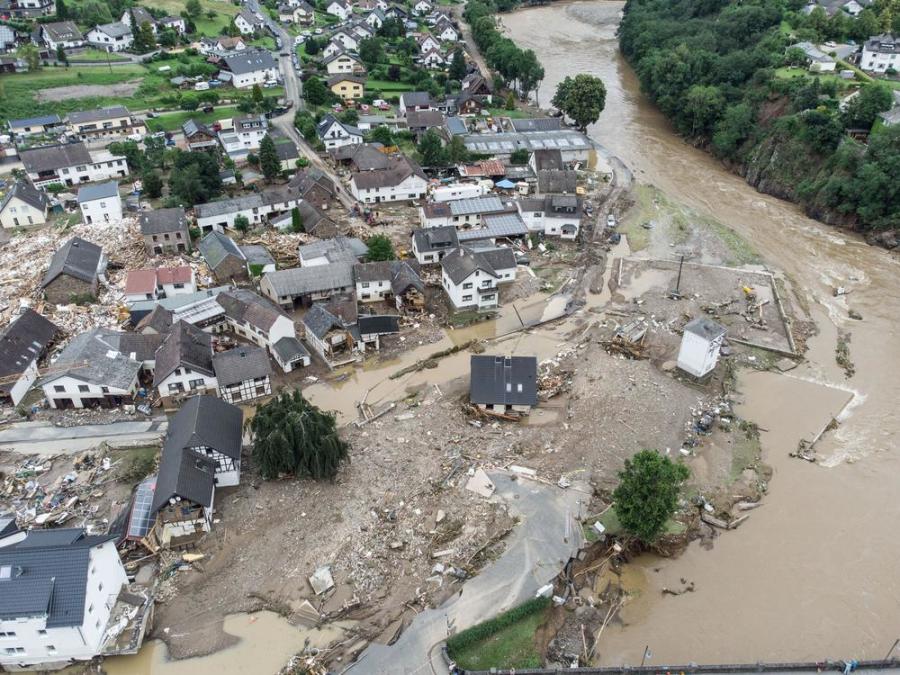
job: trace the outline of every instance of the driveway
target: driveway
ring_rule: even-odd
[[[586,504],[590,497],[589,487],[580,481],[565,489],[515,477],[506,473],[490,473],[497,490],[491,499],[503,499],[520,521],[507,540],[506,549],[502,556],[464,584],[461,591],[439,608],[426,610],[417,615],[410,626],[394,645],[371,644],[360,656],[354,669],[369,674],[416,675],[448,673],[439,648],[451,632],[459,632],[513,607],[534,596],[537,590],[554,578],[582,543],[581,531],[576,520],[581,503]]]
[[[135,447],[145,444],[158,442],[164,435],[168,427],[168,420],[164,417],[102,424],[62,427],[44,422],[23,422],[10,424],[0,430],[0,450],[15,451],[24,454],[42,454],[77,453],[94,447],[105,441],[112,443],[118,446],[131,445]]]

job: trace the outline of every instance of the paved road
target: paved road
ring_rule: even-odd
[[[26,454],[51,454],[80,452],[98,445],[104,441],[108,441],[118,446],[132,444],[136,446],[160,440],[167,430],[168,420],[164,417],[150,419],[68,427],[60,427],[44,422],[22,422],[9,425],[0,430],[0,450],[12,450]]]
[[[554,578],[582,543],[581,532],[575,520],[579,513],[579,502],[589,499],[589,490],[585,484],[577,483],[567,490],[527,480],[515,480],[507,473],[491,473],[491,477],[497,488],[494,498],[501,498],[510,504],[511,512],[520,517],[520,522],[509,536],[504,554],[475,577],[464,584],[461,591],[439,608],[421,612],[393,646],[371,644],[361,655],[353,670],[373,675],[442,675],[448,672],[440,652],[440,647],[448,635],[448,626],[457,632],[490,618],[534,596],[536,590]]]

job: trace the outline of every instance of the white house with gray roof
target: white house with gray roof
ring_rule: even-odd
[[[499,306],[500,285],[513,282],[516,277],[516,262],[514,252],[507,247],[478,248],[462,246],[443,258],[441,262],[441,283],[453,307],[457,309],[493,309]]]
[[[900,36],[887,33],[874,36],[865,42],[859,62],[860,67],[870,72],[883,73],[890,69],[900,72]]]
[[[352,294],[354,287],[352,264],[347,262],[339,262],[326,265],[279,270],[264,275],[260,283],[260,291],[276,304],[287,309],[292,309],[297,306],[308,306],[315,302],[328,300],[334,296]]]
[[[116,534],[87,535],[84,529],[77,528],[19,531],[13,526],[0,533],[0,585],[3,599],[0,605],[0,634],[3,648],[0,652],[0,666],[5,670],[35,669],[42,670],[61,668],[75,661],[88,661],[101,653],[116,602],[122,589],[127,586],[127,576],[115,545]]]
[[[233,404],[249,401],[271,394],[271,368],[266,350],[258,347],[241,346],[213,355],[213,365],[218,385],[219,396],[228,403]]]
[[[266,83],[274,83],[278,80],[279,74],[278,66],[270,51],[261,49],[247,49],[240,52],[224,56],[222,60],[224,66],[223,71],[219,75],[219,79],[223,79],[223,74],[227,73],[226,79],[230,81],[235,88],[240,89],[250,88],[255,85],[262,85]]]
[[[17,181],[8,191],[0,204],[0,224],[5,229],[11,229],[46,224],[49,200],[45,193],[35,188],[25,181]]]
[[[83,183],[103,181],[127,176],[129,172],[125,156],[112,155],[108,150],[95,150],[89,151],[82,142],[37,147],[19,151],[19,155],[29,179],[35,187],[41,188],[54,184],[61,184],[69,187]]]
[[[58,115],[54,114],[28,118],[9,120],[7,124],[11,134],[25,136],[41,134],[46,132],[61,125],[62,121]]]
[[[485,196],[459,199],[443,202],[430,202],[425,204],[419,209],[420,221],[423,228],[454,226],[458,228],[465,228],[483,224],[483,218],[487,215],[515,211],[515,205],[504,203],[502,199],[494,194]]]
[[[84,36],[73,21],[59,21],[40,25],[40,35],[43,42],[50,51],[55,52],[60,46],[65,50],[83,46],[85,42]]]
[[[355,263],[365,256],[368,249],[365,243],[358,238],[338,236],[331,239],[326,239],[298,246],[298,257],[300,265],[304,267],[324,266],[339,262]]]
[[[97,25],[88,32],[87,37],[88,44],[108,52],[119,52],[127,50],[132,46],[134,39],[131,28],[127,25],[121,22],[114,22],[112,23]]]
[[[317,126],[317,135],[324,145],[326,150],[335,150],[338,148],[349,145],[363,144],[363,133],[357,128],[351,125],[346,124],[338,120],[332,114],[327,114]]]
[[[117,181],[84,186],[78,190],[78,202],[84,224],[118,222],[122,220],[122,204]]]

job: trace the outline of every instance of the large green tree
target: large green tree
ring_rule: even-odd
[[[443,166],[446,162],[446,155],[441,138],[434,129],[429,129],[422,137],[417,147],[423,165],[427,167],[432,167]]]
[[[252,455],[264,479],[271,479],[283,474],[292,474],[317,480],[334,479],[339,471],[341,464],[349,459],[349,446],[338,434],[334,415],[321,410],[307,401],[298,389],[290,393],[284,392],[269,402],[258,407],[255,414],[247,423],[251,432],[253,447]]]
[[[134,33],[133,48],[136,52],[143,53],[154,49],[156,45],[156,39],[151,24],[147,21],[143,21]]]
[[[879,113],[889,110],[894,102],[893,95],[890,89],[882,84],[869,84],[861,89],[857,95],[851,99],[844,113],[846,127],[869,129],[877,118]]]
[[[591,124],[596,122],[605,106],[606,96],[606,88],[601,79],[584,73],[574,76],[568,76],[559,84],[552,100],[554,106],[573,120],[579,129],[584,130]]]
[[[386,235],[378,234],[371,237],[366,241],[367,247],[366,259],[370,262],[389,261],[397,259],[391,240]]]
[[[672,516],[676,508],[681,485],[690,475],[686,466],[672,462],[669,458],[651,450],[645,450],[638,453],[630,460],[626,459],[623,470],[619,474],[620,482],[613,494],[614,507],[620,523],[627,532],[645,543],[652,543],[662,532],[668,519]]]
[[[307,104],[311,106],[319,106],[325,104],[329,98],[329,90],[320,78],[315,76],[310,76],[303,84],[303,96]]]
[[[265,178],[271,181],[280,174],[281,167],[274,141],[269,134],[266,134],[260,142],[259,157],[259,164]]]

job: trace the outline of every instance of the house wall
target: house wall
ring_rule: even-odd
[[[375,281],[367,282],[356,281],[356,296],[360,302],[376,302],[382,300],[386,296],[392,294],[391,285],[389,280],[379,280]]]
[[[413,200],[424,197],[427,187],[427,182],[418,176],[409,176],[398,185],[380,188],[362,189],[357,189],[355,178],[350,181],[351,191],[355,198],[366,203],[391,202]]]
[[[865,70],[875,72],[883,72],[892,67],[896,70],[900,71],[900,51],[896,51],[892,53],[882,53],[869,50],[864,48],[862,54],[860,61],[860,66]]]
[[[339,96],[344,100],[351,100],[361,98],[364,96],[364,86],[358,82],[340,81],[331,86],[331,91],[335,94]]]
[[[41,225],[46,223],[46,216],[44,211],[35,208],[17,197],[14,197],[9,202],[0,214],[0,224],[3,228],[10,229],[18,227],[26,227],[34,225]]]
[[[143,235],[145,247],[149,255],[160,255],[168,253],[175,253],[185,251],[190,251],[191,247],[189,233],[187,232],[174,231],[174,232],[163,233],[156,235]]]
[[[114,197],[80,203],[79,205],[82,215],[82,219],[85,224],[117,222],[122,220],[122,211],[121,200],[118,195]]]
[[[272,395],[270,378],[266,375],[265,377],[254,379],[249,379],[237,384],[226,386],[220,386],[219,391],[220,397],[228,403],[235,404],[255,399],[263,396]]]
[[[720,349],[724,336],[709,341],[693,333],[685,331],[683,335],[677,359],[677,364],[679,368],[696,377],[702,377],[714,369],[717,363]]]
[[[98,285],[96,281],[90,283],[63,273],[58,276],[44,288],[44,293],[47,300],[52,303],[57,304],[68,304],[72,301],[73,297],[96,297]]]
[[[127,34],[123,36],[114,38],[103,32],[95,28],[90,31],[87,35],[87,42],[92,45],[110,52],[118,52],[126,50],[132,46],[134,38],[132,34]]]
[[[57,182],[67,186],[72,186],[89,182],[100,182],[127,176],[129,172],[125,158],[114,157],[113,159],[94,162],[90,164],[68,167],[60,167],[54,176],[41,178],[37,173],[29,172],[28,176],[34,186],[40,188]]]
[[[217,381],[214,375],[210,375],[193,370],[187,367],[179,367],[157,385],[157,390],[160,396],[171,403],[173,399],[181,397],[186,394],[190,396],[206,394],[217,394]]]
[[[457,184],[439,187],[431,191],[430,195],[433,201],[438,202],[445,202],[468,198],[476,198],[484,195],[486,191],[482,185],[473,183],[460,183]]]
[[[578,214],[571,214],[570,216],[558,217],[550,217],[548,213],[543,219],[544,231],[545,236],[557,236],[567,239],[574,239],[577,234],[580,224],[580,218]],[[568,229],[574,228],[574,233],[564,234],[563,231],[564,226],[568,226]]]
[[[299,358],[292,363],[286,363],[279,357],[277,353],[273,351],[272,355],[277,364],[280,366],[283,372],[288,373],[299,367],[308,367],[312,361],[308,356]]]
[[[455,308],[472,307],[482,309],[495,307],[499,305],[499,288],[493,293],[480,293],[476,290],[486,283],[493,288],[497,288],[497,279],[481,270],[477,270],[456,285],[448,275],[442,271],[442,285],[450,300]]]
[[[37,359],[31,361],[10,389],[10,395],[9,397],[14,405],[18,405],[25,395],[28,392],[38,376]]]
[[[277,80],[278,72],[278,68],[266,68],[238,75],[234,74],[232,81],[233,86],[238,89],[249,88],[256,84],[262,85],[268,81],[273,81]]]
[[[42,386],[42,390],[49,403],[51,408],[58,409],[61,399],[67,399],[71,401],[75,408],[82,408],[91,403],[99,401],[107,397],[121,397],[125,399],[133,398],[136,394],[138,386],[138,379],[136,374],[134,380],[127,389],[122,389],[89,383],[70,376],[60,377]]]
[[[46,628],[46,616],[0,621],[0,633],[15,633],[15,637],[0,638],[0,666],[10,667],[62,663],[71,660],[89,660],[99,653],[108,624],[111,611],[122,586],[127,583],[127,577],[114,544],[110,541],[93,548],[90,552],[83,621],[80,626]],[[7,654],[9,649],[23,650],[19,653]]]
[[[360,67],[359,62],[345,55],[335,59],[327,64],[326,70],[329,75],[353,73],[355,69]]]
[[[184,499],[173,504],[168,505],[159,511],[153,531],[162,548],[168,547],[174,538],[187,537],[201,533],[209,532],[211,528],[212,505],[208,508],[195,506],[195,514],[191,518],[177,512],[183,507],[180,505],[192,505]]]
[[[222,282],[226,282],[231,280],[242,281],[246,281],[248,277],[245,260],[233,255],[229,255],[217,266],[213,273],[217,281]]]
[[[210,458],[216,462],[215,474],[217,487],[226,487],[238,485],[240,481],[240,458],[235,459],[228,456],[211,447],[205,446],[191,446],[190,450],[196,453]]]

